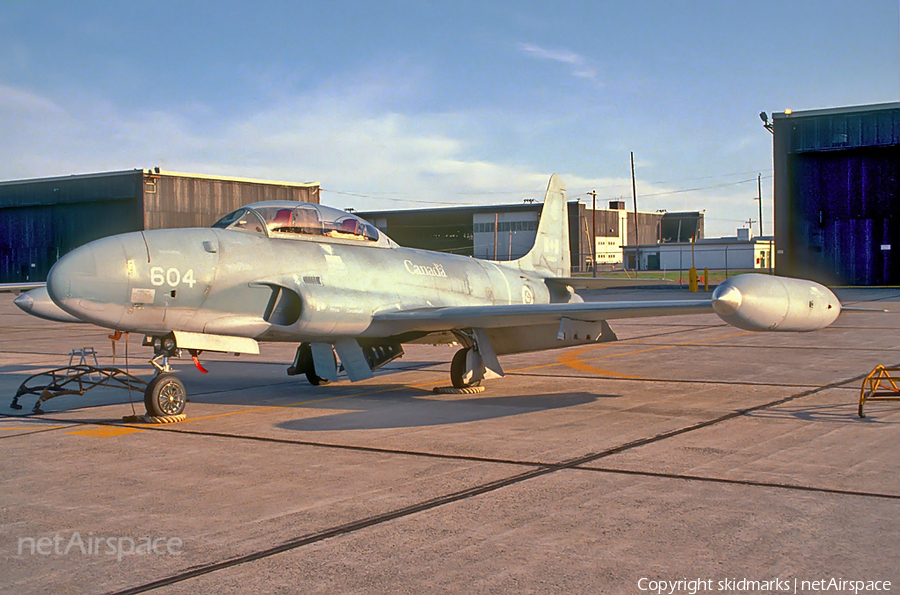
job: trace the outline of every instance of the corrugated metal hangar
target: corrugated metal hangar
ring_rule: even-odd
[[[797,112],[787,111],[773,116],[775,185],[774,189],[775,211],[776,274],[809,278],[828,284],[869,285],[900,285],[900,103],[883,104]]]
[[[43,281],[55,261],[67,252],[90,241],[113,234],[150,229],[209,226],[225,214],[249,203],[265,200],[292,200],[319,203],[319,187],[317,183],[300,184],[197,175],[136,169],[122,171],[29,180],[0,182],[0,283]]]

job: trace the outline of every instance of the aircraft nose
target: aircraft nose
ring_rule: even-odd
[[[720,316],[728,316],[733,314],[738,310],[741,305],[743,297],[740,291],[736,286],[730,284],[726,285],[724,284],[719,286],[713,294],[712,299],[713,308]]]
[[[47,289],[53,301],[65,311],[79,318],[103,326],[115,327],[123,313],[128,283],[124,248],[118,235],[94,241],[74,250],[58,261],[50,271],[47,282]]]

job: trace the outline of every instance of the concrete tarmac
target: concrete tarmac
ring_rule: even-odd
[[[143,412],[141,390],[98,388],[82,396],[62,396],[46,402],[42,416],[27,416],[36,397],[23,396],[21,412],[7,406],[27,376],[67,364],[72,348],[94,347],[101,365],[113,365],[111,342],[102,328],[45,322],[18,312],[8,294],[0,294],[0,593],[624,593],[663,592],[853,592],[853,588],[827,588],[830,579],[860,581],[883,592],[900,592],[900,402],[868,403],[865,420],[856,417],[861,380],[877,364],[900,366],[900,289],[856,289],[837,292],[845,304],[889,307],[891,313],[846,313],[828,330],[802,334],[752,333],[726,326],[714,314],[612,322],[619,342],[500,358],[507,378],[485,382],[486,393],[461,395],[432,393],[432,387],[447,385],[452,347],[409,346],[406,355],[368,381],[316,387],[286,373],[295,345],[263,345],[259,356],[203,355],[207,376],[182,359],[176,367],[190,394],[187,422],[155,426],[122,423],[122,416]],[[645,289],[590,293],[590,299],[684,299],[687,291]],[[148,380],[152,377],[147,350],[134,335],[128,339],[128,371]],[[116,344],[116,366],[125,367],[125,339]]]

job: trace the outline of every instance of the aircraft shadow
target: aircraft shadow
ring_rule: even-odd
[[[371,398],[357,399],[333,403],[332,407],[345,409],[339,412],[317,417],[297,419],[277,424],[279,428],[296,431],[312,432],[411,428],[428,426],[460,424],[577,406],[593,402],[600,398],[613,398],[618,395],[602,395],[582,393],[494,397],[460,396],[451,400],[392,395],[388,398],[375,399]],[[312,404],[308,408],[325,408],[327,404]]]

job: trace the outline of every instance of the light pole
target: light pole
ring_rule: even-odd
[[[631,163],[632,185],[633,194],[634,216],[635,238],[635,271],[640,270],[640,247],[639,236],[638,215],[636,191],[636,187],[634,163],[634,159],[633,152],[631,152]]]
[[[761,237],[763,234],[763,221],[762,217],[763,213],[761,191],[761,174],[758,174],[758,197],[755,199],[759,201],[759,236]]]
[[[596,190],[593,190],[589,193],[592,197],[592,231],[590,240],[591,242],[592,266],[592,277],[596,278],[596,266],[597,262],[596,247],[596,198],[597,194]]]

